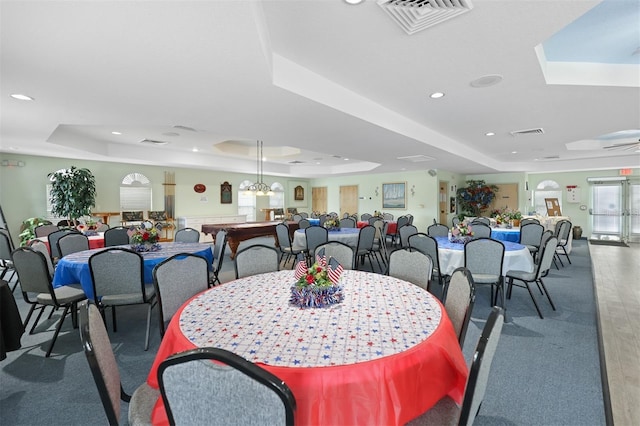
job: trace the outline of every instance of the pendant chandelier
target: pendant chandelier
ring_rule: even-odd
[[[257,167],[256,182],[250,185],[247,189],[247,191],[257,196],[269,196],[274,195],[274,193],[269,185],[265,184],[263,181],[263,141],[256,141]]]

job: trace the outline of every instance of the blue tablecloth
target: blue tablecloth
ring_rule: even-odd
[[[90,256],[100,251],[105,250],[105,248],[100,248],[74,253],[64,257],[58,262],[53,280],[53,287],[55,288],[66,285],[80,283],[88,299],[94,299],[92,279],[88,263]],[[141,253],[144,259],[144,279],[147,284],[153,282],[152,272],[155,266],[164,260],[178,253],[192,253],[204,257],[210,265],[213,260],[213,256],[210,244],[190,243],[161,243],[161,250],[154,252],[147,252]],[[128,248],[131,247],[127,245],[122,248]]]
[[[441,249],[459,250],[462,251],[464,250],[464,244],[450,242],[447,237],[435,237],[438,243],[438,248]],[[507,241],[501,241],[505,247],[505,251],[514,251],[521,250],[527,247],[515,242]]]
[[[339,228],[341,229],[328,231],[328,241],[340,241],[354,248],[357,246],[360,229],[358,228]],[[293,250],[301,250],[306,249],[306,236],[304,230],[295,230],[292,244]]]
[[[491,238],[498,240],[504,241],[519,242],[520,240],[520,228],[492,228],[491,234]]]
[[[320,224],[320,219],[314,218],[309,218],[307,219],[312,226],[319,226]]]

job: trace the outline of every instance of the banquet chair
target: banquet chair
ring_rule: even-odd
[[[372,216],[370,213],[363,213],[360,218],[361,222],[362,221],[368,222],[369,220]]]
[[[462,406],[458,406],[448,395],[438,401],[435,406],[419,417],[409,422],[406,426],[431,425],[472,425],[480,409],[485,395],[491,367],[500,337],[504,322],[504,312],[498,307],[493,307],[484,327],[475,349],[464,394]]]
[[[540,260],[534,267],[534,272],[514,270],[508,270],[505,276],[507,280],[507,295],[510,300],[513,285],[527,288],[540,318],[543,319],[542,313],[531,289],[528,283],[536,283],[541,293],[546,294],[552,308],[555,312],[555,307],[551,299],[548,291],[542,279],[548,272],[555,255],[558,241],[555,237],[550,237],[540,248]],[[515,284],[514,280],[522,282],[522,285]]]
[[[307,219],[309,216],[310,215],[306,212],[301,212],[299,213],[300,215],[303,219]]]
[[[156,303],[156,295],[153,283],[144,284],[143,259],[140,254],[129,249],[112,247],[93,254],[88,261],[92,280],[95,303],[103,314],[106,308],[111,307],[114,333],[117,331],[116,310],[117,306],[144,304],[148,305],[147,314],[147,323],[145,341],[145,351],[148,350],[151,316],[151,312]]]
[[[191,228],[184,228],[177,231],[174,236],[174,242],[189,243],[198,243],[200,239],[200,233],[198,230]]]
[[[153,408],[160,395],[160,391],[152,388],[145,382],[135,389],[134,393],[130,396],[123,389],[118,366],[104,322],[96,305],[85,301],[80,304],[79,313],[80,335],[83,349],[95,383],[109,424],[116,425],[120,424],[121,406],[121,401],[128,402],[128,424],[133,425],[149,424]]]
[[[107,231],[111,227],[107,224],[103,223],[99,223],[96,229],[96,232],[103,232],[103,233]]]
[[[128,233],[128,229],[122,226],[118,226],[109,229],[104,232],[104,243],[105,247],[109,247],[123,245],[128,245],[130,241],[130,237]]]
[[[295,260],[296,256],[304,251],[302,250],[293,250],[291,238],[289,231],[289,227],[284,223],[280,223],[276,225],[276,236],[278,243],[278,248],[280,251],[280,264],[284,260],[284,266],[288,263],[291,258]]]
[[[304,229],[306,241],[305,255],[306,254],[309,265],[312,261],[315,255],[315,250],[318,245],[326,243],[328,240],[328,230],[321,226],[311,226]]]
[[[427,228],[427,234],[432,237],[447,237],[449,232],[449,228],[445,225],[436,223],[431,225]]]
[[[397,221],[396,226],[396,231],[394,234],[390,234],[391,238],[391,245],[393,246],[400,242],[400,237],[399,230],[404,226],[408,224],[409,224],[409,218],[406,216],[400,216]]]
[[[331,258],[335,258],[345,270],[349,269],[353,269],[354,261],[354,249],[350,246],[342,242],[338,241],[329,241],[316,247],[316,251],[320,250],[324,248],[324,252],[327,259]]]
[[[234,263],[236,279],[259,274],[278,271],[280,258],[278,251],[273,247],[261,244],[257,244],[242,249],[237,252],[234,259]]]
[[[330,215],[326,214],[321,214],[319,217],[319,226],[321,226],[322,227],[326,221],[327,220],[331,217]]]
[[[157,372],[159,385],[169,424],[174,425],[203,425],[207,424],[228,425],[294,425],[295,398],[288,386],[280,379],[268,371],[236,354],[221,348],[204,347],[175,354],[162,361]]]
[[[29,245],[33,250],[42,253],[47,263],[47,267],[51,278],[53,278],[55,270],[50,255],[49,250],[44,242],[37,240],[32,240]]]
[[[53,232],[60,230],[58,229],[60,228],[56,225],[50,224],[42,224],[44,225],[39,225],[34,228],[34,233],[36,238],[46,237]]]
[[[160,337],[164,336],[166,326],[173,316],[186,301],[195,295],[209,288],[209,264],[205,258],[191,253],[179,253],[166,259],[154,267],[152,272],[154,285],[158,306],[160,325]]]
[[[71,233],[64,235],[58,239],[57,244],[58,251],[61,258],[69,254],[87,250],[89,250],[89,242],[88,237],[83,234],[79,233]]]
[[[505,303],[504,280],[502,272],[505,248],[504,244],[500,241],[487,238],[478,238],[467,242],[464,246],[464,255],[465,261],[464,266],[470,271],[476,287],[480,284],[491,284],[491,305],[495,305],[497,300],[498,293],[501,292],[502,300],[502,308],[505,309]],[[494,287],[496,287],[495,300],[494,299]]]
[[[455,227],[461,223],[461,220],[456,216],[455,215],[452,219],[452,226]]]
[[[216,234],[215,241],[213,249],[213,259],[212,266],[211,270],[209,274],[209,286],[211,287],[221,283],[219,277],[223,262],[224,259],[224,255],[227,243],[227,232],[224,230],[219,230]]]
[[[303,218],[302,215],[297,213],[292,216],[292,220],[295,222],[299,223]]]
[[[356,228],[356,221],[351,217],[347,217],[340,220],[340,227],[343,228]]]
[[[549,230],[547,230],[542,234],[540,242],[540,247],[544,246],[547,240],[554,236],[553,231]],[[538,264],[540,260],[540,250],[538,250],[538,251],[534,257],[534,264]],[[556,266],[556,269],[560,269],[558,268],[554,255],[553,260],[554,266]],[[546,276],[546,272],[545,274],[542,276]]]
[[[531,223],[540,224],[540,222],[538,219],[532,218],[525,218],[520,220],[520,227],[522,227],[527,224]]]
[[[49,244],[49,248],[53,264],[56,265],[58,261],[62,256],[59,251],[59,248],[57,243],[59,239],[68,234],[74,233],[79,234],[78,230],[68,229],[60,229],[49,234],[47,237]]]
[[[394,220],[394,215],[390,213],[383,213],[383,220]]]
[[[49,357],[67,315],[71,311],[73,326],[77,327],[77,303],[86,299],[84,291],[72,286],[63,286],[54,289],[46,258],[44,254],[29,247],[20,247],[12,252],[12,260],[19,278],[24,301],[31,306],[23,325],[25,329],[33,313],[36,309],[40,310],[30,330],[29,335],[33,333],[46,307],[51,305],[54,309],[64,307],[45,357]]]
[[[491,230],[490,226],[484,224],[484,223],[481,222],[471,223],[471,227],[473,234],[473,238],[490,238],[491,236]]]
[[[529,223],[524,225],[520,229],[520,236],[519,243],[526,246],[531,254],[535,257],[535,255],[538,251],[540,246],[542,235],[544,232],[544,226],[537,224],[533,223]]]
[[[408,238],[412,235],[414,235],[418,233],[417,227],[413,225],[409,224],[407,224],[398,229],[398,233],[400,238],[400,247],[402,248],[406,248],[409,246],[408,243]]]
[[[354,269],[358,269],[358,259],[363,265],[366,257],[369,261],[372,271],[375,269],[372,261],[372,257],[376,232],[376,228],[370,225],[367,225],[360,229],[354,257]],[[382,271],[382,266],[376,258],[379,267]]]
[[[429,255],[423,253],[418,250],[411,251],[408,249],[399,249],[392,252],[389,258],[389,276],[404,280],[412,283],[428,291],[429,289],[433,268],[431,259]]]
[[[480,223],[485,225],[489,227],[491,226],[491,222],[489,218],[487,217],[476,217],[471,223],[472,226],[477,224]]]
[[[11,253],[13,250],[13,244],[8,231],[5,229],[0,229],[0,268],[2,268],[2,272],[0,274],[0,279],[4,279],[5,275],[9,272],[12,274],[6,279],[9,283],[16,273],[15,268],[11,259]],[[19,282],[17,279],[11,291],[14,292]]]
[[[388,254],[386,236],[388,228],[388,222],[378,219],[371,224],[376,230],[372,252],[376,258],[376,259],[381,258],[384,269],[382,272],[384,274],[388,266]]]
[[[439,259],[438,244],[437,240],[435,238],[424,233],[418,233],[409,237],[409,247],[413,250],[417,250],[425,254],[429,255],[432,261],[432,268],[433,266],[432,275],[437,274],[439,284],[442,286],[447,279],[447,276],[441,271]]]
[[[470,272],[465,267],[461,267],[454,270],[443,291],[443,303],[448,316],[451,321],[457,336],[461,348],[463,348],[465,338],[475,299],[475,286]]]
[[[73,226],[73,222],[69,220],[65,219],[64,219],[57,222],[56,225],[58,228],[69,227]]]
[[[298,221],[299,229],[305,229],[311,226],[310,221],[307,219],[303,218]]]
[[[556,231],[555,236],[558,241],[558,248],[555,256],[560,262],[563,267],[564,265],[560,257],[562,254],[566,257],[569,264],[572,264],[565,246],[568,244],[570,234],[572,227],[572,223],[567,220],[562,220],[557,222],[556,227]],[[562,249],[562,252],[559,250]]]
[[[369,225],[374,225],[377,221],[385,222],[381,217],[377,216],[371,216],[367,221]]]

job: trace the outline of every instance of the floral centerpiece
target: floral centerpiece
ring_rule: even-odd
[[[323,226],[329,230],[335,230],[340,228],[340,222],[339,218],[335,217],[330,217],[324,222]]]
[[[133,232],[130,236],[131,249],[138,252],[157,251],[161,248],[158,242],[159,238],[158,232],[155,227],[148,228],[144,227],[134,228]]]
[[[471,225],[464,223],[460,223],[451,229],[451,235],[449,240],[454,243],[459,243],[463,244],[472,239],[474,235],[472,229]]]
[[[297,280],[295,284],[291,288],[291,296],[290,300],[291,304],[304,308],[310,307],[323,308],[341,302],[344,297],[342,292],[342,288],[339,284],[340,277],[344,269],[335,258],[330,258],[328,265],[323,253],[319,253],[316,257],[316,262],[309,268],[304,260],[299,261],[296,267],[295,276]]]
[[[494,210],[493,212],[492,210],[490,217],[494,219],[495,220],[497,225],[503,227],[509,224],[509,218],[507,214],[502,210]]]

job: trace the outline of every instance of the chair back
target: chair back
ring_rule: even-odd
[[[215,284],[216,282],[220,283],[218,276],[222,266],[227,243],[227,232],[224,230],[219,230],[216,234],[215,242],[213,249],[213,256],[212,269],[213,277],[211,281],[212,284]]]
[[[200,233],[198,230],[191,228],[184,228],[177,231],[174,236],[174,242],[191,243],[198,243],[200,240]]]
[[[542,235],[544,231],[544,226],[534,223],[530,223],[523,225],[520,229],[520,239],[519,243],[528,246],[532,246],[536,248],[540,246]]]
[[[431,257],[417,250],[411,251],[408,249],[399,249],[392,252],[389,257],[389,276],[404,280],[412,283],[428,291],[433,269]]]
[[[450,278],[445,284],[443,303],[448,316],[451,321],[458,338],[459,344],[462,349],[475,298],[475,286],[470,272],[465,267],[459,267],[452,273]]]
[[[471,224],[474,225],[480,223],[485,225],[489,227],[491,226],[491,222],[489,218],[487,217],[476,217],[472,222]]]
[[[557,237],[551,236],[546,240],[544,244],[540,246],[540,251],[539,260],[537,265],[536,276],[536,280],[537,280],[544,276],[551,267],[558,243]]]
[[[367,225],[360,229],[356,249],[356,255],[360,255],[364,252],[370,251],[373,249],[376,233],[376,228],[370,225]]]
[[[296,404],[294,396],[288,386],[279,378],[257,365],[250,362],[238,355],[220,348],[204,347],[172,355],[161,363],[158,369],[158,381],[169,424],[187,425],[195,424],[282,425],[293,425]]]
[[[53,277],[55,270],[53,264],[51,260],[50,254],[46,244],[39,240],[33,240],[29,246],[35,251],[42,253],[45,258],[50,277]]]
[[[398,229],[398,232],[400,236],[401,247],[404,248],[410,247],[409,246],[408,240],[411,235],[414,235],[418,233],[417,227],[413,225],[409,224],[407,224]]]
[[[467,242],[464,247],[465,264],[464,265],[471,273],[475,283],[488,283],[497,282],[502,275],[502,268],[505,248],[503,242],[487,238],[478,238]]]
[[[427,255],[431,258],[433,265],[434,270],[438,271],[439,274],[442,275],[440,268],[439,261],[438,244],[435,238],[424,233],[416,233],[418,234],[411,235],[408,240],[409,246],[412,250],[417,250]]]
[[[88,237],[83,234],[79,233],[69,233],[59,238],[57,242],[58,250],[61,258],[69,254],[82,251],[89,250],[89,242]]]
[[[292,244],[289,231],[289,227],[284,223],[280,223],[276,225],[276,235],[279,246],[281,250],[288,249],[292,248]]]
[[[360,218],[361,220],[362,221],[366,221],[367,223],[372,216],[372,215],[368,213],[363,213]]]
[[[539,263],[541,259],[540,250],[544,247],[546,243],[550,238],[554,237],[553,231],[549,230],[546,230],[542,235],[540,241],[540,249],[534,258],[534,263],[537,264]]]
[[[473,232],[474,236],[474,238],[490,238],[491,236],[491,230],[490,226],[484,224],[484,223],[480,222],[477,222],[473,221],[475,222],[471,224],[471,228]]]
[[[431,225],[427,228],[427,234],[432,237],[447,237],[449,232],[449,228],[445,225],[436,223]]]
[[[17,272],[20,283],[21,291],[27,301],[27,293],[41,293],[50,294],[55,304],[57,304],[51,281],[51,276],[49,273],[48,265],[44,254],[29,247],[19,247],[12,252],[11,256],[13,264]]]
[[[453,227],[454,227],[460,224],[461,221],[460,220],[457,216],[454,216],[452,219],[452,223]]]
[[[335,258],[342,266],[345,270],[349,269],[353,269],[354,261],[354,249],[350,246],[342,242],[338,241],[329,241],[325,243],[320,245],[316,249],[316,251],[323,249],[328,262],[330,258]]]
[[[306,212],[301,212],[299,213],[302,218],[305,219],[309,217],[309,214]]]
[[[47,236],[49,244],[50,254],[51,252],[51,257],[55,262],[62,257],[59,251],[58,244],[58,240],[64,236],[71,233],[79,233],[78,231],[70,229],[61,229],[51,233]]]
[[[394,220],[394,215],[390,213],[383,213],[383,219],[386,220]]]
[[[558,241],[558,246],[564,246],[567,244],[571,230],[572,226],[571,222],[567,220],[560,220],[556,225],[556,232],[555,236],[557,237]]]
[[[11,253],[14,249],[12,241],[9,235],[8,230],[4,229],[0,229],[0,262],[4,266],[7,262],[11,260]],[[33,241],[38,241],[37,239]]]
[[[49,224],[44,224],[38,226],[34,228],[34,233],[36,238],[45,237],[49,237],[47,236],[53,232],[60,230],[59,229],[58,225]]]
[[[80,335],[83,349],[100,396],[101,401],[110,425],[118,425],[120,419],[121,397],[123,393],[119,370],[111,345],[104,321],[96,305],[86,301],[79,304],[79,321]]]
[[[309,219],[303,218],[298,221],[299,229],[305,229],[311,226]]]
[[[531,223],[540,224],[540,222],[538,219],[532,218],[525,218],[520,221],[520,226],[522,227],[527,224]]]
[[[143,258],[139,253],[125,248],[108,248],[92,255],[89,259],[89,266],[93,284],[94,295],[97,300],[109,301],[113,298],[120,304],[134,304],[143,303],[148,300],[144,285]]]
[[[458,424],[470,426],[472,425],[477,413],[484,398],[492,362],[500,337],[502,328],[504,323],[504,317],[503,310],[498,307],[493,307],[491,312],[484,327],[476,348],[470,370]]]
[[[351,217],[347,217],[340,220],[340,227],[343,228],[355,228],[356,226],[356,220]]]
[[[153,280],[160,313],[160,326],[161,336],[164,336],[165,326],[181,306],[193,296],[208,289],[209,277],[209,265],[206,259],[198,255],[187,253],[180,253],[166,259],[153,268]]]
[[[253,245],[242,249],[237,252],[234,259],[236,278],[240,278],[253,275],[270,272],[274,272],[279,270],[279,255],[277,250],[273,247],[265,245]]]
[[[128,229],[124,227],[118,226],[109,229],[104,232],[104,243],[105,247],[109,247],[123,245],[128,245],[130,241],[130,237],[128,233]]]
[[[309,256],[313,257],[317,246],[326,243],[328,240],[328,230],[321,226],[311,226],[304,229],[306,240],[306,249]]]
[[[405,215],[401,216],[397,219],[397,227],[398,233],[401,228],[402,227],[408,224],[409,224],[409,217]]]

